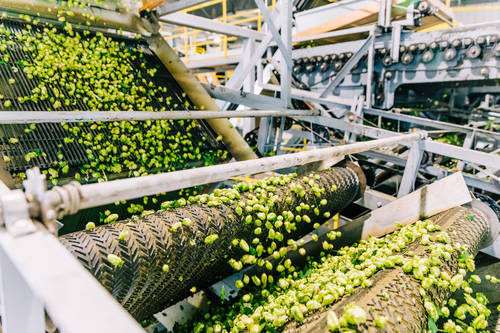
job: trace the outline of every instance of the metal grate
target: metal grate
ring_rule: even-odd
[[[64,143],[64,138],[72,135],[59,124],[37,124],[36,128],[26,133],[25,129],[29,128],[29,124],[24,125],[0,125],[0,149],[3,155],[11,159],[6,168],[12,173],[23,172],[30,167],[37,166],[43,169],[49,168],[59,161],[58,154],[62,153],[66,162],[71,167],[79,167],[89,162],[86,151],[88,147],[75,141],[71,143]],[[55,87],[64,95],[58,99],[70,98],[65,88],[55,84],[46,84],[49,95],[49,99],[37,102],[27,101],[22,104],[18,101],[18,97],[30,96],[32,89],[38,85],[39,81],[37,77],[30,79],[22,69],[24,61],[33,61],[33,55],[28,51],[23,49],[23,45],[17,41],[16,33],[21,34],[26,25],[24,22],[1,20],[5,28],[12,32],[11,37],[0,36],[0,40],[8,39],[10,43],[6,51],[0,55],[0,92],[4,97],[2,104],[6,101],[11,101],[10,111],[45,111],[53,108],[50,97],[56,98],[51,88]],[[143,50],[144,57],[136,59],[130,62],[134,70],[144,77],[148,77],[156,86],[167,87],[167,93],[161,97],[166,98],[170,97],[172,106],[176,104],[178,110],[187,109],[184,103],[190,101],[183,96],[183,91],[160,61],[149,48],[145,41],[113,36],[113,40],[125,43],[124,50],[135,48]],[[201,142],[205,139],[200,147],[200,152],[214,151],[225,148],[216,139],[214,132],[208,127],[204,121],[196,121],[200,126],[191,131],[193,142]],[[67,107],[63,105],[59,110],[70,111],[75,110],[90,111],[86,105],[80,100],[74,105]],[[172,135],[178,132],[185,133],[185,128],[180,121],[169,121]],[[94,136],[100,133],[90,128],[93,123],[79,124],[82,133],[90,133]],[[25,155],[31,152],[44,152],[46,156],[41,155],[26,162]],[[44,26],[32,24],[31,34],[42,32]],[[162,106],[157,97],[153,97],[152,105],[154,109],[159,110]],[[156,75],[152,78],[147,75],[147,69],[157,68]],[[12,137],[20,141],[15,144],[8,142]],[[9,57],[9,61],[5,62],[2,58],[6,53]],[[16,84],[9,84],[9,79],[14,79]],[[85,38],[93,38],[92,33]],[[140,68],[142,63],[146,64],[144,68]],[[146,123],[140,123],[145,129]],[[166,139],[164,144],[169,143]]]

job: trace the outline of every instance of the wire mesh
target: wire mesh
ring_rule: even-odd
[[[61,124],[37,124],[33,130],[29,130],[29,124],[5,125],[0,125],[0,149],[3,155],[10,161],[6,163],[8,171],[12,173],[22,172],[34,166],[38,166],[43,169],[50,168],[58,162],[61,154],[70,167],[78,167],[90,162],[86,150],[90,148],[78,142],[78,137],[72,142],[64,142],[64,138],[71,135]],[[25,22],[12,21],[3,19],[2,23],[6,30],[11,32],[10,36],[0,35],[0,42],[7,42],[8,46],[5,52],[0,52],[0,93],[3,97],[3,108],[12,111],[44,111],[53,109],[53,102],[49,99],[56,98],[54,87],[63,95],[58,98],[74,100],[66,88],[55,83],[47,84],[47,91],[49,98],[35,102],[29,100],[22,103],[18,99],[30,95],[40,82],[36,76],[30,79],[23,69],[25,62],[32,62],[35,54],[28,49],[15,37],[27,32]],[[157,69],[156,75],[151,78],[155,85],[161,87],[167,87],[167,91],[163,96],[154,96],[151,105],[156,111],[165,106],[160,103],[159,98],[171,98],[171,104],[178,110],[187,109],[185,103],[190,102],[178,84],[156,56],[149,48],[144,40],[112,36],[113,40],[124,43],[121,50],[126,51],[135,48],[143,51],[144,57],[141,59],[129,60],[138,77],[146,77],[148,69]],[[196,121],[200,126],[193,130],[192,142],[203,142],[200,151],[215,151],[224,147],[217,140],[214,132],[208,127],[204,121]],[[75,99],[75,105],[63,105],[57,110],[66,111],[78,110],[83,111],[91,111],[82,99]],[[184,133],[186,124],[182,125],[180,121],[168,121],[173,134],[179,132]],[[80,123],[81,135],[88,133],[93,136],[98,135],[97,131],[91,129],[92,123]],[[34,35],[43,33],[44,26],[31,24],[32,28],[29,32]],[[26,155],[34,151],[39,156],[27,160]],[[8,141],[13,138],[19,142],[14,144]],[[4,107],[7,100],[11,104],[8,108]],[[90,33],[86,38],[90,38],[94,35]],[[12,85],[8,80],[15,80]],[[169,142],[165,138],[164,145]]]

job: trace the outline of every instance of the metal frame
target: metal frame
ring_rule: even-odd
[[[348,155],[397,144],[406,144],[426,138],[427,134],[424,130],[408,134],[391,136],[375,140],[355,143],[316,150],[257,159],[220,165],[184,170],[141,177],[118,180],[102,183],[83,185],[73,183],[47,191],[43,190],[46,177],[36,169],[27,173],[28,178],[25,184],[28,196],[31,195],[37,199],[41,214],[41,219],[45,224],[50,225],[54,222],[56,217],[60,218],[67,214],[73,214],[82,209],[97,207],[114,202],[139,198],[146,196],[222,181],[232,177],[265,172],[321,161],[335,157]],[[67,195],[61,195],[61,191],[67,193]],[[30,189],[38,189],[32,193]],[[4,215],[4,220],[9,217]]]
[[[165,23],[188,27],[202,30],[212,32],[235,36],[243,38],[250,38],[256,40],[263,40],[266,36],[265,34],[257,31],[236,26],[201,17],[195,15],[178,12],[166,15],[160,17],[159,21]]]
[[[101,111],[97,112],[77,111],[57,111],[53,112],[37,111],[26,111],[22,112],[14,111],[4,111],[0,113],[0,124],[50,123],[71,122],[89,122],[134,121],[157,120],[173,120],[196,119],[213,119],[236,118],[249,118],[275,116],[310,116],[319,115],[321,111],[315,110],[248,110],[240,111],[167,111],[163,112],[145,111]]]
[[[18,237],[5,230],[0,230],[1,297],[2,309],[2,331],[6,333],[45,333],[45,310],[60,331],[74,333],[103,332],[127,332],[134,333],[145,332],[140,326],[80,263],[72,254],[68,252],[58,240],[45,229],[38,226],[35,231]],[[0,197],[6,196],[4,191]]]
[[[261,159],[89,185],[71,184],[47,191],[44,178],[38,170],[30,170],[25,184],[26,192],[5,190],[0,193],[1,217],[5,229],[0,230],[0,251],[2,302],[3,307],[2,322],[6,333],[44,332],[44,309],[60,330],[66,332],[96,332],[101,331],[142,332],[142,330],[83,267],[61,246],[53,235],[57,218],[86,208],[224,180],[230,177],[274,170],[321,161],[352,154],[375,156],[405,167],[398,197],[413,191],[418,172],[423,172],[441,177],[448,173],[431,166],[421,165],[422,155],[426,152],[457,158],[463,162],[495,169],[500,166],[500,156],[472,150],[475,137],[498,144],[500,135],[456,125],[372,109],[373,95],[372,83],[375,64],[375,47],[390,46],[394,62],[398,59],[396,49],[400,45],[418,42],[422,35],[402,31],[403,26],[410,23],[414,13],[408,13],[406,22],[391,22],[391,15],[380,15],[379,27],[373,26],[350,29],[311,37],[306,40],[321,39],[358,32],[370,32],[367,40],[292,51],[291,24],[291,0],[282,0],[279,21],[275,10],[271,14],[260,0],[256,0],[270,33],[266,34],[176,12],[201,1],[189,0],[165,4],[158,9],[160,21],[185,25],[244,38],[249,52],[225,87],[203,86],[210,95],[221,100],[265,110],[172,112],[126,112],[72,113],[56,112],[40,114],[35,112],[0,113],[0,123],[67,122],[163,119],[214,119],[230,117],[262,117],[258,148],[265,149],[269,144],[280,150],[285,121],[281,121],[278,136],[271,117],[291,117],[306,123],[315,124],[347,133],[349,138],[361,136],[377,139],[297,153],[280,155]],[[321,92],[292,88],[293,79],[291,75],[294,58],[337,52],[337,50],[356,52],[330,84]],[[424,131],[404,135],[359,123],[364,115],[373,115],[435,129],[467,133],[468,139],[465,147],[455,147],[428,139]],[[330,94],[335,88],[352,85],[351,69],[368,52],[367,73],[360,74],[361,81],[368,82],[364,98],[338,97]],[[107,22],[134,32],[152,32],[149,22],[129,14],[125,23],[114,15]],[[291,110],[291,98],[330,107],[329,113],[312,110]],[[490,180],[464,175],[467,184],[500,194],[500,190]],[[256,71],[260,88],[280,93],[280,99],[253,94],[254,82],[246,82],[245,91],[239,90],[246,81],[252,81]],[[404,144],[410,148],[407,156],[391,156],[375,150],[380,148]],[[273,67],[280,75],[280,83],[268,84],[264,72],[269,73]],[[332,115],[342,117],[352,110],[356,117],[350,121],[335,119]],[[22,11],[35,1],[23,0],[17,8]],[[53,16],[48,9],[55,7],[51,4],[42,6],[42,14]],[[383,0],[385,13],[390,13],[392,1]],[[393,33],[378,35],[383,29],[393,26]],[[471,30],[460,28],[453,31],[458,36]],[[272,54],[268,48],[276,44],[280,51]],[[438,31],[425,36],[447,36]],[[39,219],[45,224],[45,229],[32,220]],[[389,96],[395,85],[384,90]],[[267,62],[266,70],[262,66],[263,56]],[[314,137],[313,133],[302,133]]]
[[[44,307],[60,331],[71,333],[107,331],[134,332],[143,332],[140,327],[57,240],[43,228],[33,228],[34,222],[23,219],[24,230],[14,235],[8,229],[0,230],[0,263],[2,267],[2,303],[5,309],[2,314],[5,333],[40,333],[44,331]],[[426,138],[426,132],[417,132],[411,134],[293,154],[240,162],[142,177],[125,179],[98,184],[82,185],[74,183],[46,191],[45,186],[45,176],[40,174],[38,168],[29,170],[25,184],[26,192],[19,197],[20,191],[4,191],[0,196],[0,201],[4,207],[6,203],[24,208],[24,213],[41,219],[50,231],[57,217],[75,213],[81,209],[96,207],[108,203],[220,181],[236,176],[252,173],[258,173],[321,161],[337,156],[343,156],[400,143],[409,143]],[[19,215],[13,215],[11,210],[2,210],[1,220],[4,224],[11,219],[15,224]],[[16,194],[16,202],[11,199],[12,193]]]

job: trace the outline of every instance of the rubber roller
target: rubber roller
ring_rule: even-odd
[[[127,220],[63,236],[59,239],[124,307],[138,320],[146,319],[170,305],[190,295],[190,288],[195,286],[199,289],[208,286],[233,272],[228,263],[228,259],[241,254],[241,250],[232,248],[230,243],[235,239],[243,239],[250,243],[254,236],[254,225],[244,223],[245,214],[237,215],[237,205],[222,204],[214,207],[200,204],[192,205],[158,212],[140,217],[135,221]],[[327,199],[327,204],[317,206],[320,210],[319,216],[314,218],[314,222],[326,222],[327,218],[322,216],[326,212],[337,213],[360,196],[364,189],[364,176],[360,168],[355,165],[348,168],[335,168],[317,173],[316,182],[325,191],[322,197]],[[301,197],[287,185],[277,186],[274,192],[278,198],[270,210],[278,215],[285,211],[295,211],[295,207],[304,202],[313,205],[317,198],[311,191],[311,186],[300,177],[291,182],[303,187],[305,195]],[[313,223],[297,223],[296,230],[286,234],[284,239],[298,239],[313,229]],[[190,227],[183,227],[181,231],[172,231],[172,225],[189,218],[191,222]],[[125,263],[115,267],[107,260],[108,254],[118,255]],[[205,242],[206,236],[218,234],[217,242],[209,243]],[[119,235],[123,232],[127,233],[125,239],[120,240]],[[171,268],[166,272],[162,269],[166,263]],[[242,193],[240,201],[245,199],[248,193]]]
[[[339,302],[326,309],[310,316],[301,324],[291,323],[286,327],[285,332],[328,332],[326,316],[331,309],[337,314],[341,315],[347,305],[353,302],[367,311],[367,323],[357,327],[357,332],[377,332],[375,317],[384,316],[388,319],[384,328],[384,332],[424,332],[427,328],[427,315],[419,292],[420,282],[411,276],[404,273],[401,267],[396,267],[395,269],[381,270],[372,277],[373,284],[371,288],[359,288],[351,295],[346,297]],[[475,255],[487,239],[490,232],[490,222],[486,214],[481,209],[457,207],[440,214],[432,218],[433,223],[440,225],[441,229],[449,234],[452,244],[458,242],[469,247],[469,253]],[[450,290],[432,286],[427,293],[432,296],[434,303],[440,305],[450,297]],[[448,262],[444,262],[441,268],[453,274],[458,272],[458,259],[456,253]],[[411,251],[419,256],[426,256],[426,247],[416,241],[407,248],[406,252]]]

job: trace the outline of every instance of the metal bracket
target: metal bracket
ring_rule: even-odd
[[[8,232],[15,237],[17,237],[32,233],[37,230],[35,225],[30,218],[28,201],[26,196],[22,190],[12,190],[0,196],[0,205],[3,222]]]
[[[37,210],[33,215],[39,216],[46,227],[52,234],[56,235],[59,228],[59,223],[56,219],[66,215],[75,214],[80,208],[81,186],[77,181],[61,187],[55,187],[51,191],[47,191],[46,182],[46,176],[41,173],[38,167],[27,170],[27,178],[24,183],[26,195],[22,195],[37,204],[32,206],[32,210]],[[27,213],[29,219],[29,209],[25,209]]]

